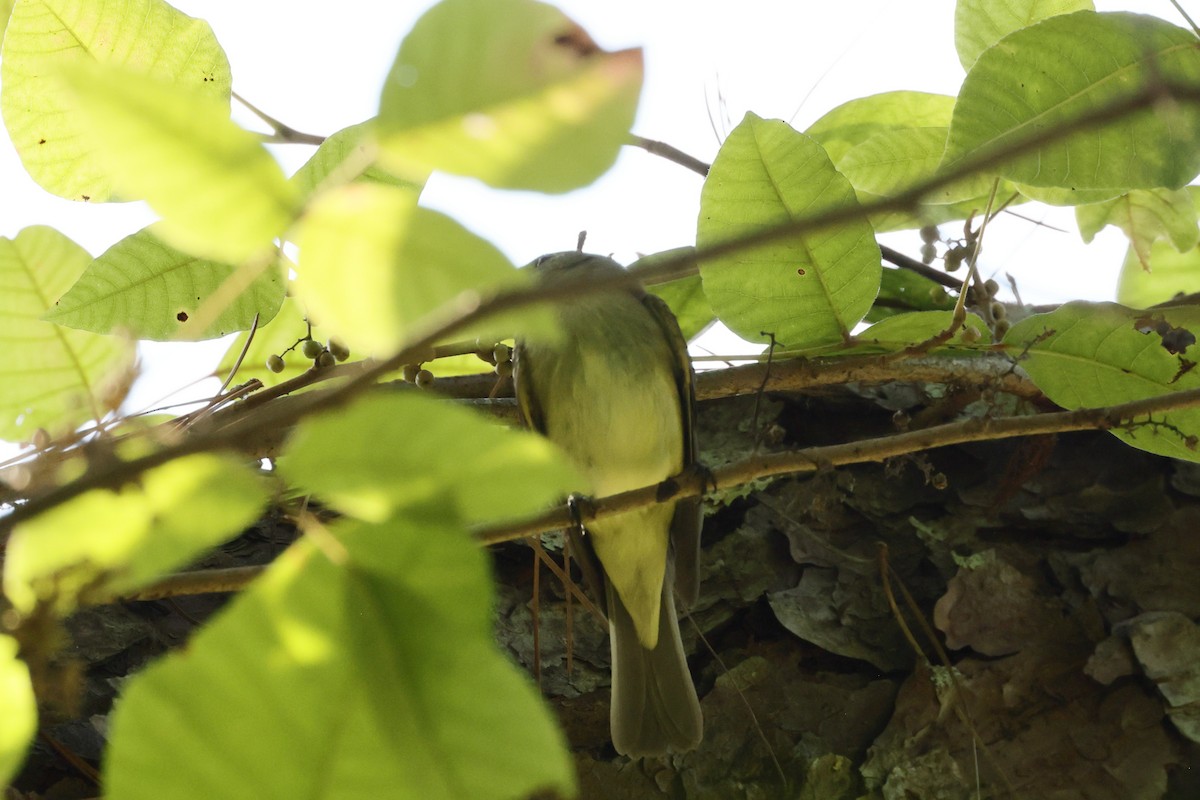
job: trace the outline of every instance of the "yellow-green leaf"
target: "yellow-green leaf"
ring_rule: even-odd
[[[469,523],[531,515],[586,484],[559,451],[545,439],[528,432],[516,430],[474,412],[419,395],[414,391],[365,398],[347,409],[302,423],[290,440],[278,467],[288,479],[347,513],[373,521],[383,520],[398,509],[426,503],[435,495],[455,503],[459,514]]]
[[[1200,53],[1194,33],[1154,17],[1122,13],[1101,14],[1081,11],[1049,18],[1011,34],[983,52],[970,68],[956,103],[945,160],[954,166],[1048,135],[1090,113],[1126,100],[1144,89],[1167,81],[1200,88]],[[1200,169],[1200,106],[1181,101],[1168,107],[1158,104],[1038,145],[995,168],[1002,176],[1031,186],[1073,190],[1126,190],[1134,188],[1178,188],[1192,180]]]
[[[0,716],[0,786],[7,786],[22,764],[29,745],[37,729],[37,709],[28,669],[23,661],[18,658],[18,642],[8,635],[0,634],[0,707],[5,711]]]
[[[969,69],[983,51],[1013,31],[1026,27],[1048,17],[1083,10],[1095,10],[1092,0],[998,0],[957,0],[955,11],[955,44],[960,61],[965,69]]]
[[[605,52],[558,9],[535,0],[442,0],[421,18],[403,42],[383,90],[379,116],[383,163],[403,175],[434,169],[476,177],[493,186],[551,192],[564,192],[590,183],[611,167],[627,137],[637,109],[643,74],[641,50]]]
[[[26,440],[40,427],[57,436],[87,421],[100,419],[120,404],[128,387],[135,353],[134,343],[128,339],[66,329],[40,319],[76,280],[92,260],[86,251],[54,229],[40,226],[23,229],[15,239],[0,238],[0,332],[0,345],[6,355],[0,363],[0,440]]]
[[[125,331],[138,338],[156,340],[194,340],[214,338],[249,328],[257,316],[264,326],[276,315],[285,294],[284,280],[274,260],[237,266],[196,257],[169,246],[148,227],[119,241],[97,258],[44,318],[61,325],[101,333]]]
[[[1091,242],[1097,232],[1107,225],[1115,225],[1124,231],[1130,242],[1131,251],[1136,257],[1144,270],[1150,270],[1151,247],[1158,239],[1166,239],[1181,253],[1195,247],[1200,236],[1193,194],[1187,190],[1153,189],[1131,191],[1122,196],[1102,203],[1077,206],[1076,217],[1084,242]]]
[[[137,484],[130,483],[118,491],[97,488],[16,526],[9,542],[4,565],[3,585],[5,595],[19,611],[30,611],[38,601],[53,603],[60,613],[69,613],[77,604],[133,589],[183,565],[208,548],[235,535],[257,518],[267,498],[266,489],[260,477],[237,458],[200,454],[182,458],[144,473]]]
[[[113,175],[88,120],[78,113],[73,93],[56,78],[64,66],[102,64],[121,66],[131,72],[172,85],[187,96],[202,96],[221,107],[228,116],[231,81],[229,62],[207,23],[187,16],[161,0],[18,0],[13,8],[0,61],[0,106],[8,132],[27,170],[47,191],[71,199],[98,202],[114,199]]]
[[[126,198],[142,198],[164,218],[156,232],[170,244],[201,257],[237,263],[270,250],[273,240],[290,224],[298,207],[298,192],[255,135],[231,122],[223,101],[120,68],[94,66],[65,69],[61,74],[71,112],[86,122],[98,162],[106,168],[115,186]]]
[[[377,145],[374,139],[374,119],[344,128],[328,137],[302,167],[291,177],[291,181],[306,198],[321,188],[329,188],[355,179],[409,187],[419,193],[424,180],[400,179],[373,165],[377,152]]]
[[[314,199],[299,226],[300,257],[295,284],[296,296],[324,328],[360,353],[387,353],[403,342],[416,324],[447,303],[468,293],[477,299],[502,289],[528,284],[528,276],[515,269],[500,251],[443,214],[417,207],[415,190],[376,183],[351,183],[324,192]]]
[[[574,796],[572,763],[551,715],[529,682],[496,650],[489,624],[490,599],[483,551],[467,537],[446,507],[433,505],[378,526],[342,525],[332,542],[337,562],[305,540],[297,543],[186,648],[153,665],[132,680],[113,716],[106,772],[106,793],[127,800],[222,797],[231,800],[308,797],[339,798],[385,797],[400,800],[508,800],[548,789],[559,796]]]

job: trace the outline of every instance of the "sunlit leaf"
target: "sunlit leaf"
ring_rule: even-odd
[[[353,180],[362,180],[409,187],[419,192],[423,183],[395,177],[373,164],[377,151],[377,145],[374,140],[374,121],[367,121],[340,130],[328,137],[302,167],[290,179],[302,196],[309,196],[322,186],[326,188]]]
[[[1146,269],[1138,255],[1131,246],[1127,250],[1118,281],[1117,300],[1122,304],[1136,308],[1144,308],[1169,301],[1176,296],[1200,292],[1200,247],[1194,247],[1181,253],[1166,241],[1158,240],[1151,246],[1149,258],[1150,270]]]
[[[873,230],[867,221],[851,219],[831,228],[816,230],[706,261],[701,267],[704,291],[718,317],[737,334],[751,341],[766,341],[768,332],[786,346],[808,346],[841,342],[869,309],[879,288],[881,261]],[[723,144],[703,187],[696,245],[702,247],[828,210],[854,207],[856,200],[850,183],[836,171],[819,144],[780,121],[767,121],[749,113]]]
[[[347,513],[375,521],[391,516],[395,509],[424,503],[437,494],[452,500],[468,523],[531,515],[587,484],[548,441],[531,433],[516,430],[478,414],[411,392],[368,397],[337,413],[307,421],[295,432],[279,462],[279,470],[291,480]]]
[[[201,454],[178,459],[144,473],[137,484],[132,483],[117,491],[97,488],[18,525],[9,541],[4,566],[4,594],[18,610],[29,611],[37,601],[51,602],[64,614],[77,603],[131,590],[187,563],[202,551],[237,534],[256,519],[268,496],[259,476],[235,458]]]
[[[833,163],[838,164],[848,151],[879,133],[910,128],[943,127],[950,125],[956,98],[950,96],[912,91],[894,91],[858,98],[847,102],[828,112],[810,126],[805,133],[823,145]]]
[[[532,0],[444,0],[425,13],[404,40],[383,90],[378,121],[384,162],[403,174],[422,176],[428,168],[476,177],[493,186],[563,193],[593,181],[610,167],[626,140],[635,115],[642,82],[642,51],[604,52],[557,8]]]
[[[174,246],[199,256],[236,263],[270,250],[273,240],[290,224],[297,207],[297,192],[255,135],[231,122],[224,102],[119,68],[94,66],[63,71],[63,80],[75,114],[86,121],[97,159],[110,170],[114,185],[126,197],[144,198],[164,219],[155,232]]]
[[[88,253],[54,229],[39,226],[25,229],[14,239],[0,239],[0,334],[0,345],[6,354],[0,365],[0,439],[25,440],[40,427],[56,435],[67,431],[86,421],[101,418],[122,401],[129,382],[135,347],[131,340],[65,329],[40,319],[76,280],[92,260]]]
[[[938,169],[944,152],[946,132],[937,133],[936,129],[949,127],[956,99],[950,96],[908,91],[894,91],[851,100],[827,113],[804,132],[825,147],[835,166],[853,183],[860,203],[878,200],[917,181],[932,178]],[[871,221],[877,232],[912,229],[925,225],[964,219],[985,209],[991,188],[991,180],[971,177],[930,194],[918,212],[899,211],[883,212],[872,215]],[[1003,198],[1012,194],[1012,188],[1002,183],[998,195]],[[937,163],[931,160],[936,153]]]
[[[946,154],[947,166],[1042,137],[1085,115],[1114,104],[1164,80],[1200,87],[1200,53],[1193,33],[1153,17],[1123,13],[1101,14],[1082,11],[1050,18],[1011,34],[981,54],[966,76],[956,104]],[[1033,186],[1084,190],[1179,187],[1190,181],[1200,169],[1200,108],[1189,102],[1169,106],[1159,105],[1036,146],[1034,150],[1012,158],[996,169],[1005,177]]]
[[[468,293],[477,299],[500,290],[528,284],[529,276],[515,269],[500,251],[443,214],[417,207],[414,190],[374,183],[354,183],[335,188],[315,198],[300,225],[298,240],[301,252],[295,291],[317,321],[355,350],[365,354],[387,352],[399,345],[418,323],[445,304]]]
[[[1193,343],[1200,328],[1200,308],[1178,307],[1143,311],[1106,303],[1072,302],[1049,313],[1031,316],[1013,326],[1003,341],[1037,385],[1053,402],[1067,409],[1113,405],[1200,387],[1200,370],[1195,369],[1200,350]],[[1114,435],[1133,446],[1156,454],[1200,462],[1200,447],[1187,438],[1200,430],[1200,408],[1167,412],[1126,428],[1112,430]]]
[[[69,327],[101,333],[125,331],[138,338],[156,340],[193,340],[213,338],[249,328],[257,314],[261,325],[270,321],[277,312],[285,294],[284,280],[274,261],[239,266],[198,258],[169,246],[148,227],[119,241],[89,265],[76,283],[56,303],[44,319]],[[197,327],[198,311],[214,301],[220,308],[203,329]]]
[[[1090,189],[1034,186],[1027,184],[1018,183],[1014,186],[1024,198],[1054,206],[1065,206],[1074,207],[1079,205],[1103,202],[1118,197],[1124,193],[1123,189],[1116,188],[1106,189]]]
[[[8,132],[27,170],[46,190],[67,198],[97,202],[114,199],[113,172],[89,119],[77,113],[76,96],[57,77],[64,66],[94,64],[120,65],[130,72],[148,77],[179,89],[185,97],[202,96],[228,116],[231,81],[228,60],[206,22],[187,16],[161,0],[107,0],[101,3],[84,0],[18,0],[13,10],[0,60],[0,106]],[[193,135],[201,135],[202,120],[196,118]]]
[[[560,735],[531,685],[496,651],[489,625],[488,583],[481,550],[446,519],[454,516],[442,510],[400,518],[381,526],[349,526],[337,565],[308,541],[298,543],[183,650],[154,665],[132,681],[112,720],[105,794],[125,799],[222,797],[240,800],[317,796],[331,800],[370,797],[427,800],[515,798],[549,788],[567,797],[573,793],[572,767]]]
[[[885,197],[892,196],[937,176],[944,152],[948,127],[922,127],[918,128],[899,128],[878,133],[848,151],[837,164],[838,168],[857,189]],[[923,196],[922,201],[928,203],[947,204],[984,196],[990,191],[992,179],[984,175],[969,177],[932,191]]]
[[[1133,252],[1145,270],[1150,270],[1151,246],[1160,238],[1169,241],[1179,253],[1195,247],[1200,236],[1193,194],[1187,190],[1154,189],[1132,191],[1120,197],[1103,203],[1080,206],[1076,207],[1076,217],[1084,242],[1091,242],[1097,232],[1107,225],[1115,225],[1125,232]]]
[[[0,786],[7,786],[24,761],[26,752],[37,729],[37,708],[28,669],[23,661],[18,658],[18,643],[14,638],[0,633],[0,707],[5,710],[0,716]]]
[[[1005,0],[1001,3],[994,0],[957,0],[955,11],[955,44],[960,61],[965,69],[969,69],[983,51],[1010,33],[1052,16],[1083,10],[1094,10],[1093,0]]]

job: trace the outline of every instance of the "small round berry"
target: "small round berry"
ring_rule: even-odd
[[[434,381],[434,375],[429,370],[421,369],[416,373],[415,380],[416,385],[421,388],[427,388],[431,386]]]
[[[415,364],[405,364],[402,368],[402,376],[404,381],[410,383],[415,383],[416,381],[419,370],[419,366]]]
[[[266,366],[269,371],[277,374],[282,372],[286,366],[283,358],[277,354],[271,354],[266,361]]]
[[[931,244],[940,240],[940,233],[936,225],[928,225],[922,227],[919,232],[922,241],[927,244]]]
[[[330,338],[327,344],[327,348],[337,361],[341,362],[345,361],[349,358],[350,352],[349,348],[339,340],[335,338]]]
[[[334,366],[336,360],[331,352],[323,349],[315,360],[315,365],[320,368],[326,368]]]
[[[320,342],[312,339],[307,339],[303,341],[301,352],[306,359],[315,360],[324,352],[325,348]]]

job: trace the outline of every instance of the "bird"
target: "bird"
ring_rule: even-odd
[[[693,374],[684,337],[666,302],[636,286],[570,295],[554,307],[561,336],[517,340],[513,372],[518,404],[524,423],[557,444],[577,465],[595,495],[604,496],[663,481],[696,463]],[[697,598],[702,514],[698,498],[689,498],[624,512],[579,526],[571,534],[582,570],[608,619],[612,662],[610,728],[615,751],[635,759],[695,750],[703,738],[703,717],[681,641],[674,593],[691,605]],[[628,275],[624,268],[608,257],[578,252],[545,255],[530,264],[545,287]]]

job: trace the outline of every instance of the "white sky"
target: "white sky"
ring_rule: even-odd
[[[789,120],[800,130],[833,107],[849,99],[888,90],[908,89],[955,94],[964,75],[953,46],[952,0],[839,0],[744,0],[740,2],[636,0],[564,0],[558,4],[604,48],[645,47],[647,76],[635,132],[711,161],[719,145],[709,120],[710,111],[723,135],[748,111]],[[327,134],[374,115],[381,86],[403,34],[431,3],[342,0],[335,5],[266,0],[176,0],[178,9],[210,22],[232,63],[235,92],[300,131]],[[693,243],[701,179],[687,170],[637,150],[626,149],[614,170],[591,187],[559,197],[495,191],[469,180],[434,177],[422,197],[426,205],[448,212],[522,264],[542,253],[573,248],[578,231],[588,230],[588,248],[628,262],[638,254]],[[1026,206],[1023,211],[1067,229],[1061,234],[1009,217],[992,227],[981,264],[986,274],[1013,274],[1026,302],[1112,299],[1124,247],[1123,235],[1109,228],[1085,248],[1075,232],[1072,211]],[[11,236],[30,224],[52,224],[95,254],[152,220],[148,210],[137,204],[85,205],[51,197],[30,181],[9,145],[0,148],[0,235]],[[173,345],[169,361],[202,374],[215,364],[215,348]],[[1167,0],[1134,0],[1097,3],[1098,10],[1135,10],[1182,24]],[[289,174],[307,158],[313,148],[295,145],[275,149]],[[915,256],[920,242],[914,232],[887,237],[888,243]],[[147,351],[147,371],[158,370],[164,362],[160,345]],[[149,403],[163,393],[161,381],[137,398]],[[177,370],[170,379],[175,386],[187,381]]]

